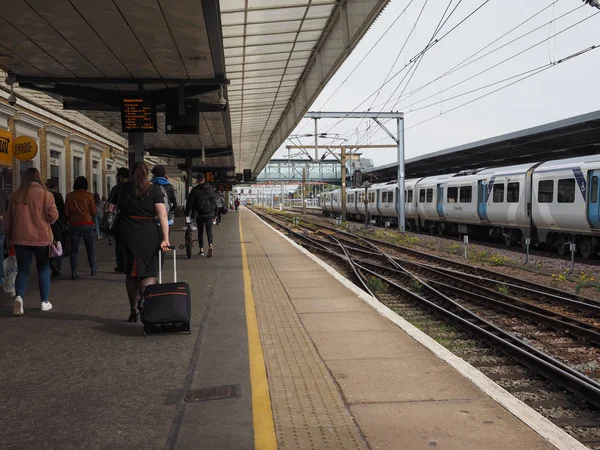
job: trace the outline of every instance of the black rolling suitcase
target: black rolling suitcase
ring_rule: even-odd
[[[176,254],[175,247],[170,247],[173,251],[174,277],[174,283],[162,283],[162,255],[159,255],[159,269],[158,284],[147,286],[144,291],[141,308],[141,320],[144,326],[144,333],[184,332],[191,333],[191,296],[189,284],[185,282],[177,282],[176,259]]]

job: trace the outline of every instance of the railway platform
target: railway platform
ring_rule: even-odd
[[[40,312],[34,273],[30,279],[23,317],[12,317],[12,300],[2,297],[0,312],[0,412],[0,441],[5,449],[55,448],[232,449],[424,449],[527,449],[582,448],[576,441],[503,391],[407,323],[398,318],[276,232],[244,207],[237,214],[231,211],[215,229],[215,257],[194,256],[190,261],[178,251],[178,278],[191,284],[193,335],[143,335],[141,325],[124,322],[129,313],[123,276],[113,273],[113,249],[104,241],[97,242],[98,274],[73,281],[66,278],[52,282],[51,299],[54,310]],[[172,231],[172,242],[183,242],[183,232]],[[171,263],[167,257],[165,280],[170,280]]]

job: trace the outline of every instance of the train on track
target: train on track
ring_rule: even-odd
[[[487,235],[503,240],[507,246],[515,244],[525,245],[525,239],[530,237],[532,245],[542,243],[554,247],[561,255],[568,251],[568,244],[575,243],[581,256],[587,259],[600,251],[600,155],[581,157],[501,167],[467,170],[456,173],[405,180],[405,209],[406,227],[410,230],[425,230],[442,235],[449,234]],[[367,188],[351,188],[346,190],[346,209],[348,219],[365,220],[365,208],[369,218],[382,225],[386,221],[397,223],[399,202],[397,181],[375,184]],[[329,216],[339,216],[342,206],[340,189],[323,193],[321,200],[322,213]]]

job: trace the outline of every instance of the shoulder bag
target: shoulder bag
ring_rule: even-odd
[[[106,209],[106,211],[103,216],[102,221],[100,225],[100,229],[103,233],[114,237],[117,233],[118,219],[118,211],[121,193],[123,188],[122,185],[120,186],[116,205],[111,202]]]
[[[49,232],[53,239],[49,245],[49,256],[52,260],[52,258],[60,258],[63,254],[63,250],[61,242],[54,239],[54,235],[51,224],[46,222]],[[45,195],[44,200],[44,216],[46,213],[46,206],[47,202],[46,201],[47,197]]]

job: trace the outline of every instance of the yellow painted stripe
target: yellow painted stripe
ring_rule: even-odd
[[[268,384],[263,352],[259,334],[257,319],[248,263],[246,247],[244,241],[242,225],[242,213],[240,209],[239,216],[239,227],[241,247],[245,301],[245,309],[247,322],[252,402],[255,448],[259,450],[269,450],[278,448],[275,431]]]

